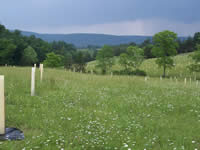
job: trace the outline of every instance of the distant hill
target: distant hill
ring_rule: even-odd
[[[102,46],[106,44],[111,45],[128,44],[126,43],[134,42],[138,44],[142,43],[144,40],[149,38],[150,39],[153,37],[149,36],[117,36],[113,35],[97,34],[42,34],[31,32],[22,31],[22,34],[26,36],[34,35],[37,37],[49,42],[56,41],[65,41],[65,42],[74,44],[77,47],[86,47],[89,45]]]
[[[65,42],[74,44],[76,47],[81,48],[87,47],[89,45],[102,46],[106,44],[109,45],[114,45],[125,44],[129,43],[134,42],[137,44],[139,44],[143,42],[144,40],[148,39],[152,39],[152,36],[118,36],[114,35],[98,34],[78,34],[80,33],[74,34],[42,34],[31,32],[22,31],[22,34],[26,36],[34,35],[38,38],[40,38],[44,40],[49,42],[56,41],[65,41]]]

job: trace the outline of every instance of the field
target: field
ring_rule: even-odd
[[[55,69],[45,69],[44,74],[44,80],[41,82],[39,78],[39,69],[37,69],[36,76],[36,96],[30,97],[30,83],[31,67],[0,67],[0,74],[5,75],[6,115],[6,127],[16,127],[24,131],[25,137],[25,141],[0,141],[0,149],[5,150],[80,150],[141,150],[200,150],[200,87],[193,79],[184,84],[183,78],[192,76],[186,71],[187,57],[181,55],[176,58],[177,62],[177,72],[170,71],[168,74],[172,76],[181,76],[176,83],[175,78],[159,80],[161,70],[158,69],[153,65],[153,60],[146,61],[143,66],[150,77],[145,83],[144,77],[126,76],[112,76],[108,75],[104,76],[76,73]],[[151,66],[155,67],[153,71]]]
[[[192,54],[193,53],[189,53],[185,54],[177,55],[178,56],[174,57],[174,62],[175,66],[171,69],[169,70],[168,68],[167,73],[166,71],[168,77],[175,77],[180,79],[187,78],[192,78],[194,79],[196,77],[200,79],[200,75],[195,73],[191,73],[187,68],[188,65],[192,63],[192,61],[191,57],[188,56]],[[143,64],[141,65],[140,69],[145,71],[146,72],[148,76],[153,77],[159,77],[161,76],[163,71],[161,67],[160,69],[155,62],[155,59],[147,59],[149,60],[145,60]],[[89,70],[87,71],[93,70],[97,70],[98,73],[101,71],[97,68],[95,68],[96,62],[94,61],[89,63],[87,69]],[[119,60],[117,56],[115,59],[115,65],[113,66],[111,71],[123,69],[119,64],[118,62]]]

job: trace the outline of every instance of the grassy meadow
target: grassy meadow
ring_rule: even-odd
[[[36,72],[36,96],[30,97],[31,67],[0,67],[0,74],[5,76],[6,114],[6,127],[16,127],[22,130],[25,135],[25,140],[21,141],[0,141],[0,150],[200,150],[200,86],[193,80],[184,84],[183,78],[178,79],[177,83],[173,78],[160,80],[159,77],[162,70],[156,67],[153,60],[147,60],[142,66],[150,77],[145,83],[144,77],[128,76],[115,76],[105,75],[105,76],[85,74],[70,72],[63,70],[44,68],[44,78],[42,83],[39,78],[39,68]],[[177,66],[167,74],[173,76],[189,77],[192,75],[185,69],[188,62],[186,55],[181,55],[176,57],[176,61]]]
[[[187,53],[185,54],[181,54],[174,57],[174,67],[170,69],[167,69],[166,74],[169,77],[177,78],[181,79],[186,78],[192,78],[194,79],[195,77],[199,79],[200,79],[200,75],[197,73],[192,73],[188,70],[187,66],[194,62],[190,59],[192,58],[188,56],[192,54],[193,53]],[[145,71],[146,72],[148,76],[153,77],[159,77],[162,75],[163,71],[163,69],[158,67],[158,66],[155,62],[156,59],[148,59],[144,61],[140,67],[140,69]],[[116,57],[114,63],[115,61],[115,63],[111,69],[110,71],[119,70],[123,69],[123,67],[119,65],[119,59],[120,58]],[[88,68],[87,66],[88,71],[92,70],[96,70],[99,74],[100,72],[101,71],[97,68],[95,68],[96,62],[97,61],[93,61],[89,63],[88,64]]]

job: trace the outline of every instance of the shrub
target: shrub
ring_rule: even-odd
[[[52,53],[48,53],[46,57],[48,57],[44,60],[43,64],[47,67],[51,67],[54,68],[55,67],[59,67],[63,65],[62,62],[62,56],[58,55],[54,54],[56,53],[50,52]]]

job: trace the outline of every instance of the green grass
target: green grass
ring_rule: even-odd
[[[175,66],[171,69],[167,69],[167,71],[166,73],[168,77],[174,77],[183,79],[184,78],[193,78],[193,80],[196,76],[199,80],[200,78],[200,74],[196,73],[192,73],[188,70],[187,66],[193,62],[191,58],[192,57],[187,57],[192,53],[186,53],[188,54],[183,54],[175,56],[174,58],[174,62]],[[146,72],[148,76],[153,77],[158,77],[162,76],[163,72],[163,69],[158,67],[158,66],[155,62],[156,59],[148,59],[144,61],[140,68]],[[115,64],[109,72],[112,71],[116,70],[120,70],[124,68],[123,67],[119,65],[118,61],[119,61],[118,57],[116,57],[115,60]],[[96,68],[95,69],[96,62],[94,61],[89,63],[88,62],[87,70],[91,70],[91,69],[95,70],[96,69],[99,74],[100,72],[100,70]]]
[[[191,73],[188,69],[187,66],[191,63],[193,62],[191,58],[192,57],[187,57],[191,54],[189,52],[188,54],[184,54],[178,55],[174,57],[174,62],[175,66],[171,69],[167,69],[167,75],[173,77],[181,78],[186,77],[186,78],[193,77],[194,79],[195,74]],[[153,77],[157,77],[163,73],[163,69],[158,67],[159,66],[155,63],[155,59],[150,59],[146,61],[145,60],[141,67],[141,69],[146,71],[148,75]]]
[[[5,75],[6,115],[6,127],[16,127],[24,131],[25,136],[25,140],[21,141],[0,141],[0,150],[20,150],[24,149],[29,150],[59,150],[63,149],[68,150],[102,150],[106,149],[115,150],[128,150],[129,147],[132,150],[176,150],[191,150],[200,149],[200,85],[196,85],[195,81],[189,82],[185,85],[182,79],[177,82],[173,80],[167,79],[162,80],[150,77],[146,83],[144,77],[112,76],[114,77],[96,75],[82,74],[53,69],[44,69],[44,80],[40,83],[38,68],[36,74],[36,96],[30,97],[30,82],[31,68],[9,67],[0,67],[0,74]],[[159,73],[153,71],[148,73],[159,77]]]

